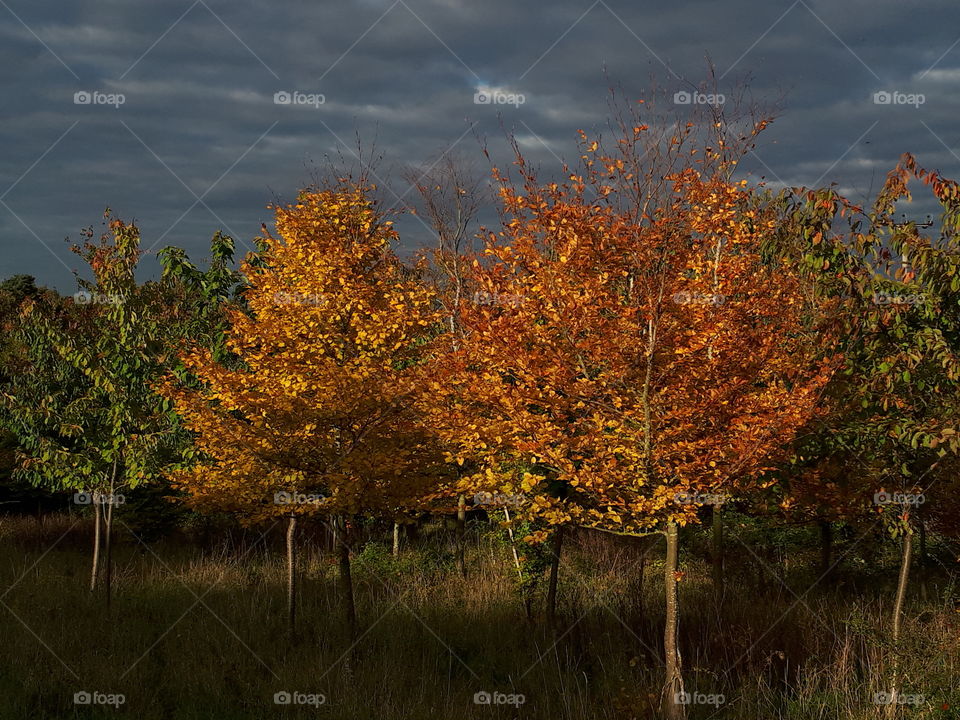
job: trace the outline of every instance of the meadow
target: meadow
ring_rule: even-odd
[[[509,540],[495,521],[471,519],[465,537],[466,576],[457,567],[458,541],[453,523],[428,522],[393,555],[385,528],[367,526],[352,548],[360,634],[354,644],[341,621],[335,559],[320,526],[306,526],[297,574],[299,613],[295,634],[287,633],[283,532],[278,524],[254,530],[216,529],[200,538],[190,526],[148,543],[120,521],[115,545],[114,596],[110,606],[88,588],[91,517],[75,512],[30,518],[9,516],[0,521],[0,578],[4,619],[0,658],[0,717],[188,719],[285,717],[378,718],[551,718],[624,720],[657,717],[663,670],[663,542],[582,531],[570,534],[561,564],[556,628],[550,628],[543,615],[544,584],[539,577],[521,588]],[[684,576],[680,584],[680,646],[686,672],[689,717],[745,719],[878,718],[877,692],[883,692],[890,668],[889,619],[899,559],[895,545],[878,543],[869,528],[837,528],[836,566],[822,578],[816,527],[776,528],[730,514],[722,591],[715,586],[709,561],[708,527],[687,527],[682,534]],[[912,594],[905,609],[900,661],[904,697],[917,701],[904,708],[908,718],[960,718],[960,599],[949,546],[931,536],[926,559],[917,563]],[[100,693],[100,703],[122,694],[123,704],[75,704],[74,695]],[[275,695],[287,692],[291,704],[277,704]]]

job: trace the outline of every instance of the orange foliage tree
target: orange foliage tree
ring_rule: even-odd
[[[747,486],[781,459],[796,431],[815,413],[818,397],[837,362],[817,357],[816,328],[806,323],[797,271],[762,251],[765,239],[774,231],[778,214],[745,182],[731,182],[728,154],[699,144],[692,124],[680,126],[668,146],[669,176],[657,176],[657,163],[640,178],[636,148],[658,144],[643,137],[650,129],[640,123],[625,128],[612,153],[582,134],[583,168],[563,183],[540,184],[517,150],[518,184],[498,173],[504,218],[502,231],[485,235],[485,256],[473,265],[478,300],[461,314],[466,336],[458,352],[437,351],[439,372],[433,383],[435,421],[452,446],[451,457],[479,468],[462,481],[470,490],[524,497],[523,513],[550,526],[574,525],[628,535],[662,532],[666,537],[665,589],[667,602],[665,696],[669,718],[682,716],[682,683],[677,638],[678,526],[697,521],[697,509],[707,494],[731,493]]]

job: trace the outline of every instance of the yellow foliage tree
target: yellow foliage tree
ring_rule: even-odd
[[[265,251],[240,267],[249,287],[245,293],[247,310],[231,310],[226,345],[239,358],[238,369],[217,363],[208,350],[194,349],[184,354],[184,365],[192,377],[169,378],[163,389],[195,435],[196,461],[170,478],[195,508],[235,512],[248,524],[284,517],[288,519],[288,572],[291,628],[293,623],[293,537],[297,516],[317,514],[345,518],[358,514],[391,515],[432,498],[443,462],[413,413],[417,365],[425,335],[436,321],[432,292],[404,267],[390,248],[397,234],[368,196],[368,188],[341,184],[331,189],[303,192],[294,205],[275,207],[277,238],[264,231]],[[345,526],[338,534],[345,617],[352,633],[357,632]]]

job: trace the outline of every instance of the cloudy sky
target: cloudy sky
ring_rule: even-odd
[[[357,140],[385,158],[377,167],[388,200],[413,200],[403,169],[452,153],[487,168],[479,149],[485,140],[495,160],[504,157],[503,127],[515,133],[525,153],[546,169],[574,156],[575,131],[604,126],[611,80],[639,98],[653,77],[672,94],[704,79],[706,56],[714,62],[723,90],[748,80],[754,99],[782,100],[779,117],[745,167],[775,184],[810,185],[834,182],[856,202],[877,189],[902,152],[914,152],[923,164],[960,178],[960,6],[948,1],[843,0],[698,1],[560,0],[550,3],[513,0],[343,0],[336,2],[221,0],[167,0],[163,2],[0,0],[0,66],[4,91],[0,129],[0,277],[25,272],[66,292],[76,289],[71,271],[79,265],[64,239],[100,222],[105,206],[140,225],[147,249],[179,244],[199,261],[214,230],[223,229],[245,249],[270,215],[267,203],[291,198],[331,156],[352,162]],[[409,220],[402,227],[407,248],[427,240],[426,228]]]

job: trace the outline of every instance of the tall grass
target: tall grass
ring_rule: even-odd
[[[656,718],[662,680],[662,545],[582,532],[572,534],[561,569],[560,622],[554,635],[540,618],[527,619],[509,546],[483,522],[470,525],[467,578],[458,572],[452,535],[439,526],[394,558],[376,535],[353,553],[362,633],[354,648],[340,619],[335,559],[307,534],[300,557],[299,628],[292,639],[287,636],[281,527],[239,543],[225,540],[202,552],[185,537],[144,545],[120,528],[112,608],[87,591],[90,523],[83,517],[0,520],[0,624],[0,719],[49,718],[209,718],[322,717],[351,719],[468,718]],[[742,545],[733,532],[725,592],[719,596],[699,551],[703,532],[694,528],[685,537],[684,577],[681,583],[681,646],[687,690],[724,701],[718,705],[691,705],[689,717],[746,719],[879,718],[882,711],[872,695],[884,690],[894,652],[899,652],[905,693],[922,702],[903,708],[907,718],[960,718],[960,617],[949,575],[940,569],[919,572],[907,610],[903,646],[893,649],[888,643],[895,551],[868,566],[852,556],[832,579],[816,583],[816,548],[773,554]],[[119,707],[74,704],[75,692],[121,693],[125,700]],[[325,698],[320,706],[275,705],[274,694],[285,690]],[[484,691],[524,700],[520,705],[477,705],[473,698]]]

